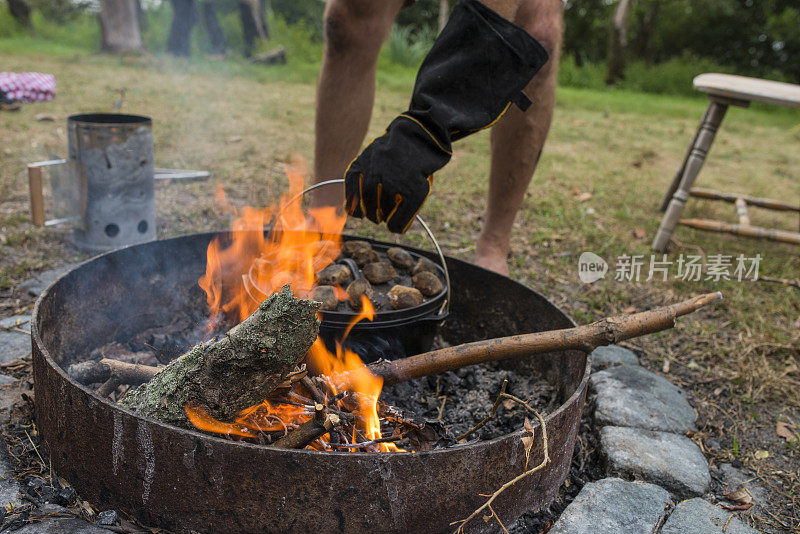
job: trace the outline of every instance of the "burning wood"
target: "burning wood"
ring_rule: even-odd
[[[184,407],[190,405],[202,407],[210,416],[223,421],[231,421],[244,409],[262,402],[289,374],[303,358],[317,336],[318,324],[315,314],[319,303],[295,299],[291,290],[285,286],[281,291],[265,299],[249,317],[222,336],[200,344],[161,370],[148,382],[125,397],[120,404],[139,413],[169,423],[189,428],[190,422]]]
[[[340,421],[338,415],[328,413],[327,407],[323,404],[319,403],[315,405],[315,413],[313,417],[274,443],[274,447],[299,449],[304,448],[310,444],[315,440],[330,432]]]

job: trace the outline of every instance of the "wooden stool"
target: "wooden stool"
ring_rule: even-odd
[[[776,200],[763,199],[696,188],[692,187],[702,167],[717,131],[730,105],[748,107],[752,101],[790,107],[800,108],[800,85],[722,74],[702,74],[694,78],[693,84],[694,88],[707,94],[709,99],[709,105],[691,142],[687,153],[659,207],[660,212],[666,211],[652,245],[656,251],[664,253],[677,224],[681,224],[700,229],[775,240],[785,242],[800,244],[800,233],[751,226],[747,212],[748,204],[770,209],[800,213],[800,206]],[[680,219],[689,196],[734,202],[739,216],[739,225],[708,219]]]

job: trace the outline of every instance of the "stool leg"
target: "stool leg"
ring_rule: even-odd
[[[667,246],[689,197],[689,191],[694,183],[703,165],[714,138],[727,110],[728,105],[711,100],[703,120],[700,125],[684,167],[680,182],[673,194],[652,245],[655,251],[664,252]]]
[[[709,108],[707,108],[691,140],[681,165],[674,175],[673,179],[658,208],[660,212],[664,212],[668,205],[678,186],[686,168],[687,163],[694,147],[701,129],[702,124],[707,120],[709,112]]]

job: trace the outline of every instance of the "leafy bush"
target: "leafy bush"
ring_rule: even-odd
[[[321,41],[323,29],[322,27],[323,13],[325,5],[325,0],[269,0],[269,11],[273,12],[274,16],[284,21],[286,25],[290,26],[301,25],[317,42]]]
[[[629,61],[624,78],[613,87],[630,91],[659,94],[698,95],[692,85],[693,78],[699,74],[712,72],[734,74],[743,74],[734,67],[721,64],[709,58],[698,57],[689,53],[659,63],[650,63],[640,60]],[[602,62],[591,62],[578,66],[573,56],[563,56],[559,68],[559,84],[568,87],[599,89],[606,89],[605,81],[606,65]],[[765,70],[764,77],[780,81],[789,81],[787,75],[777,70]]]
[[[585,62],[579,67],[576,58],[572,55],[563,55],[560,62],[558,75],[559,85],[580,88],[592,88],[596,89],[604,87],[605,71],[605,64],[594,62]]]
[[[414,32],[410,26],[404,26],[394,25],[391,31],[389,38],[382,51],[382,55],[389,61],[395,64],[415,68],[419,66],[431,47],[435,38],[435,31],[430,30]]]

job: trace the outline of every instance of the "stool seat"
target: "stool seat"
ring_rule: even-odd
[[[751,102],[753,101],[788,107],[800,108],[800,85],[727,74],[711,73],[705,73],[695,77],[693,81],[694,88],[711,96],[716,96]]]

